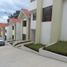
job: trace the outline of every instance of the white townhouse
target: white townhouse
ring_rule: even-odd
[[[5,32],[5,27],[9,25],[6,23],[1,22],[0,25],[0,39],[5,40],[6,38],[5,34],[6,30]]]
[[[11,20],[7,21],[9,25],[6,27],[5,28],[6,33],[5,31],[6,41],[12,41],[16,40],[16,25],[15,20],[17,19],[12,18]],[[12,22],[12,20],[13,20],[13,21]]]
[[[31,40],[35,42],[35,43],[39,43],[46,44],[48,46],[52,44],[56,43],[56,42],[61,40],[62,41],[67,41],[67,0],[30,0],[30,5],[29,9],[31,13],[31,27],[30,25],[31,29],[30,27],[31,34],[30,32],[31,37],[30,35]]]
[[[12,17],[14,18],[9,18],[9,20],[8,24],[10,24],[5,28],[6,30],[6,34],[5,32],[6,38],[6,40],[9,41],[28,41],[30,38],[29,39],[30,35],[30,25],[29,18],[29,14],[27,9],[24,9],[20,10],[20,12],[17,18]]]
[[[21,21],[18,23],[16,23],[16,40],[26,41],[30,40],[30,18],[29,11],[26,9],[21,9],[20,13],[18,17],[18,19]]]
[[[50,40],[51,27],[52,21],[52,10],[53,4],[53,0],[42,0],[44,1],[42,7],[42,17],[41,21],[42,19],[41,24],[41,29],[40,34],[41,32],[40,37],[40,43],[45,44],[49,44]],[[37,0],[30,0],[30,5],[29,9],[31,12],[31,40],[35,42],[36,38],[36,31],[38,26],[36,25],[37,23],[36,19],[37,17],[36,18],[37,8]],[[40,7],[39,5],[38,7]],[[39,31],[38,32],[39,34]]]
[[[15,23],[11,22],[9,22],[10,24],[8,27],[8,31],[9,31],[11,32],[7,33],[7,39],[10,40],[18,40],[25,41],[30,40],[36,43],[39,43],[46,44],[46,46],[52,45],[52,44],[56,43],[56,42],[61,40],[62,41],[67,41],[67,16],[66,18],[67,14],[67,0],[30,0],[30,3],[29,10],[31,14],[31,18],[29,15],[29,12],[25,9],[23,9],[21,10],[19,15],[18,18],[20,21]]]

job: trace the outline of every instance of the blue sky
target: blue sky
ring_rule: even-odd
[[[6,22],[6,20],[8,17],[8,15],[13,13],[17,10],[19,10],[23,8],[28,8],[29,6],[29,0],[0,0],[0,22]]]

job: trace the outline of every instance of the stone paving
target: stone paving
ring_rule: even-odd
[[[32,53],[22,50],[15,48],[11,46],[5,45],[7,46],[1,47],[0,48],[0,67],[67,67],[67,63],[66,63],[52,59],[40,56],[34,53]]]

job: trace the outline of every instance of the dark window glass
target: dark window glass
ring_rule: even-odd
[[[14,35],[12,35],[12,39],[14,40]]]
[[[0,38],[1,36],[1,27],[0,29]]]
[[[14,30],[14,26],[12,26],[12,30]]]
[[[26,40],[26,34],[22,34],[22,40]]]
[[[47,21],[51,21],[52,17],[52,6],[48,6],[50,7],[43,8],[43,13],[42,20],[43,22]]]
[[[33,13],[33,20],[36,20],[36,13],[37,12]]]
[[[23,26],[26,27],[26,21],[23,21]]]
[[[6,41],[7,37],[5,34],[5,39]]]
[[[34,0],[30,0],[30,2],[36,1]]]
[[[7,22],[9,22],[9,19],[7,19]]]
[[[5,33],[7,33],[7,30],[5,30]]]

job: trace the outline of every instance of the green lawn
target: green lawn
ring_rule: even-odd
[[[40,50],[38,49],[44,46],[41,44],[31,44],[27,45],[23,45],[29,48],[38,52]]]
[[[63,42],[61,41],[53,45],[49,46],[43,49],[47,49],[46,50],[54,52],[60,54],[67,56],[67,42]]]

